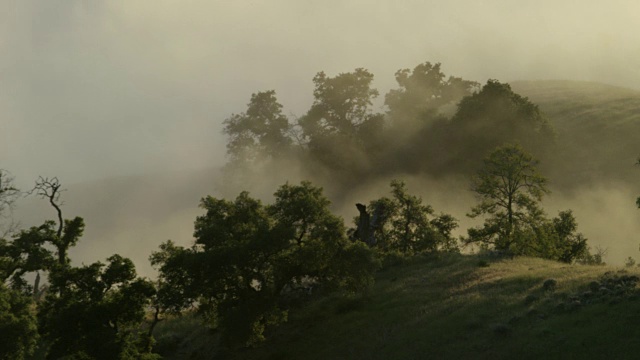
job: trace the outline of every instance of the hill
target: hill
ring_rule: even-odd
[[[638,169],[633,166],[640,153],[640,143],[637,138],[640,133],[640,91],[598,83],[571,81],[518,81],[511,84],[514,91],[529,98],[533,102],[547,115],[558,133],[559,150],[557,154],[559,158],[554,177],[557,183],[566,188],[571,188],[577,182],[592,181],[590,182],[612,181],[635,182],[638,177]]]
[[[585,359],[636,359],[640,353],[638,320],[640,316],[640,302],[636,285],[640,272],[637,267],[624,269],[599,266],[568,265],[539,259],[523,258],[496,260],[474,255],[443,255],[438,258],[418,257],[380,272],[375,285],[368,294],[351,298],[317,297],[309,305],[291,309],[288,323],[269,334],[271,338],[258,348],[226,351],[216,348],[217,334],[205,332],[195,319],[189,317],[172,320],[160,326],[157,333],[158,349],[164,349],[167,359],[182,358],[205,359],[217,353],[217,358],[242,359],[538,359],[580,358]]]
[[[640,231],[634,201],[640,191],[637,185],[640,178],[640,168],[632,165],[640,152],[640,143],[636,140],[640,131],[640,92],[602,84],[568,81],[520,81],[511,83],[514,91],[528,97],[544,111],[558,132],[559,150],[554,164],[542,163],[543,173],[551,179],[553,193],[545,202],[549,212],[554,215],[557,210],[574,209],[582,231],[592,244],[611,249],[607,261],[619,264],[628,256],[637,250],[636,234]],[[91,262],[101,260],[115,252],[133,258],[141,274],[153,275],[147,257],[161,242],[170,239],[189,245],[195,217],[201,213],[197,206],[201,197],[208,195],[220,196],[220,170],[213,168],[194,172],[137,175],[76,184],[66,184],[64,216],[84,216],[87,226],[84,237],[71,256],[79,262]],[[460,218],[463,232],[469,222],[465,216],[473,200],[470,193],[466,192],[467,180],[456,182],[429,182],[414,177],[407,179],[412,188],[436,208]],[[386,180],[378,184],[362,184],[362,189],[350,189],[348,198],[332,199],[347,221],[355,212],[353,204],[386,194],[388,184]],[[33,199],[20,202],[15,216],[25,226],[36,225],[55,214],[43,200]],[[258,186],[243,184],[239,186],[260,197],[267,197],[279,184],[272,179],[257,179]]]

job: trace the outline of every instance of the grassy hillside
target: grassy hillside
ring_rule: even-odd
[[[563,358],[614,359],[638,358],[640,351],[640,325],[640,302],[636,288],[638,268],[624,270],[609,267],[569,265],[539,259],[525,258],[493,260],[473,255],[444,255],[438,258],[419,257],[379,273],[376,284],[367,295],[350,298],[317,298],[308,305],[291,311],[288,323],[272,332],[268,341],[258,348],[223,352],[216,348],[217,333],[203,331],[197,320],[188,317],[163,323],[157,334],[159,348],[168,351],[167,358],[209,358],[252,359],[515,359]]]
[[[638,169],[632,166],[640,154],[640,142],[637,138],[640,134],[640,91],[633,90],[597,83],[570,81],[520,81],[512,83],[512,87],[515,92],[527,97],[544,111],[558,132],[560,151],[556,154],[559,158],[557,182],[570,187],[572,183],[585,179],[596,181],[613,179],[631,182],[638,178]]]

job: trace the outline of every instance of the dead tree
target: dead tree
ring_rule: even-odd
[[[375,231],[377,227],[378,220],[380,217],[381,208],[378,205],[374,211],[373,216],[370,215],[365,205],[358,203],[357,202],[356,206],[360,214],[355,235],[358,240],[362,241],[371,247],[375,246],[377,242],[375,235]]]

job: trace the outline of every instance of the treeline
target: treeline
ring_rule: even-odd
[[[571,263],[599,264],[603,260],[590,253],[586,239],[577,232],[577,224],[570,210],[561,212],[556,218],[548,218],[539,206],[546,189],[546,179],[538,173],[536,160],[518,145],[505,145],[495,149],[485,160],[471,184],[480,201],[471,210],[470,216],[483,216],[484,226],[468,229],[468,236],[457,239],[451,233],[459,225],[452,215],[437,212],[419,197],[411,194],[402,181],[392,180],[390,195],[373,200],[366,206],[359,204],[360,213],[351,228],[330,211],[330,202],[319,188],[309,182],[282,185],[275,193],[273,203],[266,205],[242,191],[233,201],[205,196],[200,205],[205,212],[195,220],[193,245],[185,248],[167,240],[149,258],[159,272],[157,281],[137,277],[132,261],[117,254],[90,265],[72,266],[67,252],[82,238],[84,226],[83,218],[64,219],[60,205],[61,186],[57,179],[39,178],[33,191],[48,201],[55,211],[58,219],[11,234],[10,239],[0,239],[0,329],[4,335],[1,348],[12,359],[27,358],[36,351],[50,359],[66,358],[89,359],[155,359],[153,333],[156,325],[168,315],[196,310],[210,327],[220,329],[224,346],[228,348],[252,345],[263,341],[268,330],[287,320],[290,307],[318,296],[334,293],[345,295],[366,291],[373,284],[375,271],[410,256],[460,251],[460,246],[475,243],[485,250],[502,254],[535,256]],[[14,200],[17,189],[6,185],[0,196],[8,205]],[[24,278],[28,273],[37,274],[33,285]],[[41,286],[41,274],[48,278]]]
[[[426,174],[437,177],[455,174],[470,174],[477,170],[482,158],[495,148],[507,142],[519,143],[523,148],[545,161],[553,151],[555,133],[550,123],[538,107],[527,99],[513,92],[508,84],[490,79],[485,85],[444,74],[440,65],[426,62],[411,69],[401,69],[395,73],[398,87],[389,91],[384,97],[385,112],[375,112],[373,104],[379,93],[372,85],[373,75],[363,68],[331,77],[320,71],[314,78],[313,102],[306,114],[299,117],[286,116],[274,90],[259,92],[252,95],[245,111],[231,116],[224,121],[224,132],[229,138],[227,149],[230,160],[226,172],[240,183],[249,183],[252,176],[259,176],[290,167],[301,168],[304,175],[329,186],[338,193],[366,180],[394,177],[400,174]]]

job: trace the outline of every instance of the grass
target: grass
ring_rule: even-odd
[[[553,159],[546,159],[550,162],[556,160],[555,168],[561,170],[552,177],[561,185],[570,188],[578,181],[590,180],[595,181],[610,180],[627,182],[634,185],[637,181],[637,169],[633,165],[640,154],[636,135],[640,133],[640,91],[596,83],[573,81],[520,81],[512,83],[512,88],[518,93],[529,98],[533,102],[545,113],[557,131],[559,148],[553,152]]]
[[[613,284],[602,281],[603,274],[612,279],[640,274],[637,268],[625,270],[596,266],[570,265],[532,258],[492,261],[473,255],[444,255],[437,258],[419,257],[379,273],[374,287],[366,294],[348,298],[328,297],[317,299],[305,306],[291,311],[288,323],[272,331],[265,343],[256,348],[230,352],[219,358],[247,359],[508,359],[637,358],[640,353],[639,335],[640,305],[634,286],[617,291],[590,292],[590,283]],[[183,347],[181,355],[186,358],[189,351],[207,352],[194,340],[192,346]],[[551,278],[556,282],[555,290],[545,290],[542,285]],[[481,261],[486,261],[489,266],[481,266]]]

